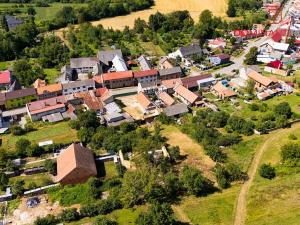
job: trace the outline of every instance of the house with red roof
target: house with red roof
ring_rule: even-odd
[[[155,105],[143,92],[139,92],[137,95],[137,101],[140,107],[140,108],[144,114],[148,114],[151,113],[156,110],[156,106]]]
[[[198,100],[199,96],[192,92],[182,85],[177,85],[174,89],[174,96],[178,98],[184,103],[189,106],[190,106],[194,105],[197,100]]]
[[[117,72],[105,73],[101,75],[96,77],[96,79],[94,78],[97,83],[102,83],[103,87],[106,87],[110,89],[127,87],[134,86],[134,81],[133,72],[131,71],[120,71],[122,72]]]
[[[67,101],[65,97],[63,96],[60,96],[52,98],[37,101],[29,103],[26,104],[26,108],[28,116],[29,116],[32,121],[36,121],[40,120],[45,116],[47,116],[56,113],[62,113],[66,111],[66,107]]]
[[[9,70],[4,70],[6,71],[1,71],[0,74],[0,88],[3,88],[8,89],[12,82],[11,81],[11,74]]]
[[[135,84],[142,83],[140,84],[153,83],[157,82],[158,78],[158,70],[154,69],[150,69],[150,70],[137,71],[133,73],[133,74],[135,80]]]
[[[237,95],[237,93],[222,83],[222,81],[218,81],[212,88],[212,93],[219,97],[221,99],[225,99],[233,97],[236,97]]]
[[[212,49],[221,48],[223,48],[223,50],[226,46],[226,41],[222,38],[215,38],[217,39],[212,39],[208,41],[208,47]]]

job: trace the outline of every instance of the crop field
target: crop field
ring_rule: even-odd
[[[102,25],[106,28],[110,28],[122,30],[126,26],[133,27],[135,19],[140,18],[148,21],[149,16],[157,12],[166,13],[170,13],[177,10],[188,10],[195,21],[198,21],[198,18],[202,11],[207,9],[211,11],[215,16],[226,17],[227,3],[228,0],[184,0],[186,1],[178,0],[155,0],[155,4],[152,8],[145,10],[132,13],[128,15],[102,19],[101,20],[92,22],[93,26]]]

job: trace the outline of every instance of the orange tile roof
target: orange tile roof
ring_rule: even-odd
[[[45,112],[56,109],[65,107],[66,101],[65,97],[63,96],[58,96],[60,97],[56,97],[38,101],[33,102],[29,103],[26,105],[31,115],[34,115],[40,113]]]
[[[101,84],[103,83],[102,76],[103,75],[96,75],[98,76],[94,76],[93,79],[96,83]]]
[[[73,184],[85,182],[89,177],[97,175],[97,171],[93,154],[89,149],[84,147],[79,144],[72,144],[57,157],[57,175],[56,180],[61,182],[64,184]]]
[[[142,92],[141,92],[137,94],[137,100],[140,105],[145,109],[146,109],[152,105],[153,105],[153,104],[147,96]]]
[[[235,91],[234,93],[234,91],[227,88],[223,85],[221,81],[217,82],[213,87],[213,89],[217,92],[218,92],[219,95],[224,95],[224,97],[230,97],[235,96],[237,95]]]
[[[34,85],[33,83],[34,88],[38,88],[41,87],[46,86],[46,81],[44,80],[42,80],[38,78],[34,83]]]
[[[261,84],[266,87],[270,85],[273,81],[267,77],[264,76],[253,70],[254,71],[252,71],[248,74],[248,78],[249,77],[255,81]]]
[[[168,89],[172,89],[178,84],[182,84],[182,80],[179,78],[175,78],[177,79],[173,79],[165,80],[161,81],[162,85],[166,88]]]
[[[109,73],[105,73],[101,75],[103,77],[103,81],[107,81],[114,80],[124,79],[133,78],[133,72],[131,71],[123,71],[121,72],[115,72]]]
[[[147,76],[157,76],[158,74],[158,70],[154,69],[150,69],[152,70],[147,70],[134,72],[134,76],[135,78],[139,78]]]
[[[176,93],[181,96],[185,99],[190,103],[193,104],[198,98],[198,96],[194,93],[189,90],[183,86],[182,85],[178,85],[178,86],[174,88],[175,93]]]
[[[159,95],[159,99],[163,101],[167,106],[169,106],[173,105],[175,101],[170,95],[165,92],[161,92]]]
[[[55,84],[52,84],[44,86],[42,86],[38,88],[37,89],[37,94],[40,95],[50,93],[62,91],[62,85],[59,83]]]

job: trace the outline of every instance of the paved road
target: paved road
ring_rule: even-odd
[[[252,47],[258,47],[264,42],[270,38],[267,36],[261,38],[253,40],[250,40],[242,55],[238,57],[234,57],[230,59],[233,63],[233,64],[227,67],[222,68],[219,70],[213,72],[214,76],[216,74],[224,74],[231,75],[235,74],[233,72],[234,70],[238,70],[244,66],[243,63],[245,59],[245,55],[249,52]],[[289,0],[285,5],[282,10],[282,14],[283,20],[287,18],[288,16],[288,11],[291,6],[293,1],[291,0]],[[276,22],[269,27],[268,31],[274,31],[278,29],[280,25],[280,24],[277,23],[280,22],[281,18],[281,17],[279,14],[278,16],[275,20]]]

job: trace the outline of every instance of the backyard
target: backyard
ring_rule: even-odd
[[[15,136],[11,134],[9,134],[1,135],[0,137],[2,140],[2,148],[9,151],[13,151],[15,147],[15,143],[21,138],[24,138],[36,143],[43,141],[51,140],[55,143],[69,143],[77,140],[76,131],[70,128],[68,123],[69,122],[66,121],[54,124],[49,124],[45,123],[38,127],[36,131],[33,131],[20,136]]]

